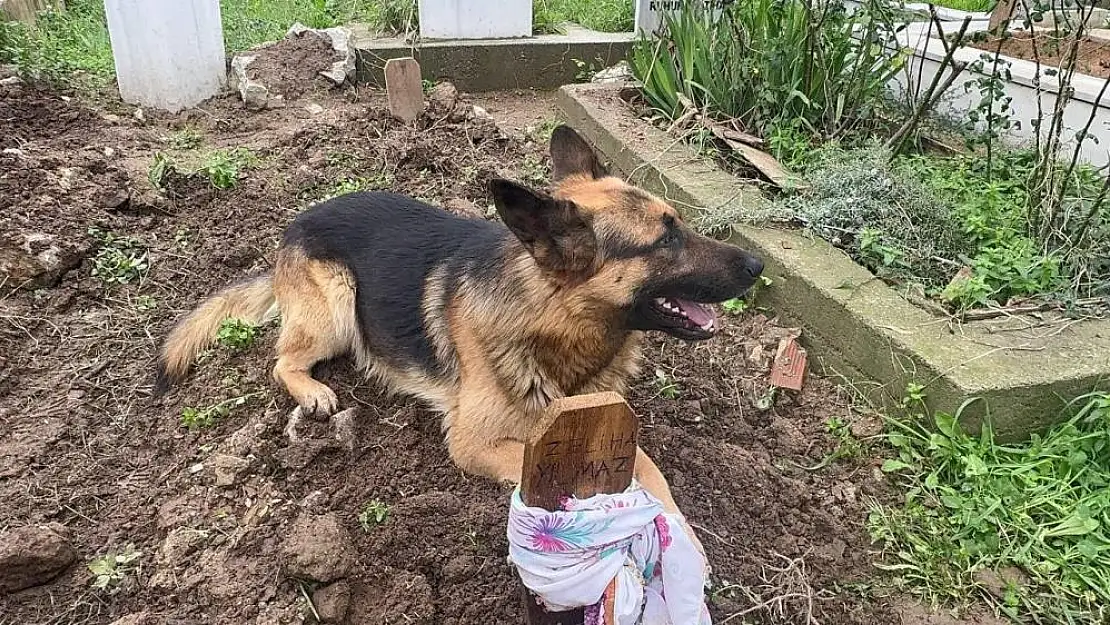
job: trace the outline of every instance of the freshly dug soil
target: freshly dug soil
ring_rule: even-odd
[[[505,557],[508,487],[461,473],[448,459],[437,416],[406,399],[390,399],[343,360],[320,367],[319,373],[358,414],[350,453],[323,432],[293,446],[282,432],[293,403],[270,379],[276,327],[267,325],[252,346],[238,351],[214,348],[188,382],[159,401],[149,396],[156,345],[179,316],[225,284],[266,271],[284,226],[311,201],[336,192],[352,179],[483,214],[489,205],[485,184],[493,175],[542,182],[548,172],[543,140],[501,130],[482,115],[456,121],[429,115],[410,128],[388,117],[380,94],[366,91],[318,94],[323,111],[300,102],[275,111],[247,112],[234,99],[218,99],[182,116],[137,120],[117,104],[114,115],[51,92],[16,86],[0,93],[0,145],[9,149],[0,162],[0,240],[42,232],[80,256],[52,285],[31,289],[0,280],[0,529],[63,524],[79,559],[54,582],[0,598],[0,622],[100,624],[141,612],[135,623],[302,623],[322,617],[353,624],[416,623],[455,625],[522,622],[518,583]],[[805,623],[810,608],[819,623],[898,623],[899,601],[852,590],[875,575],[872,548],[863,527],[867,498],[884,490],[876,462],[862,457],[811,470],[836,446],[825,425],[832,416],[845,420],[862,438],[879,432],[877,421],[854,413],[833,384],[812,376],[803,392],[768,395],[767,371],[776,344],[787,332],[759,313],[726,318],[721,336],[698,345],[652,337],[647,367],[628,399],[641,418],[644,445],[671,481],[678,502],[700,533],[714,568],[712,610],[717,621],[750,609],[742,622]],[[107,285],[92,274],[105,271],[111,245],[87,233],[90,227],[137,240],[150,267],[138,281]],[[220,191],[184,163],[200,162],[211,149],[251,148],[258,160],[241,171],[236,188]],[[142,552],[98,590],[87,564],[105,554]],[[147,173],[158,151],[180,165],[155,190]],[[186,429],[181,417],[190,407],[214,418],[213,427]],[[325,584],[295,578],[308,570]],[[373,513],[389,508],[383,523]]]
[[[342,59],[342,55],[333,48],[329,39],[315,31],[305,31],[248,53],[257,57],[248,67],[247,74],[251,79],[259,81],[268,87],[272,95],[281,95],[288,99],[298,98],[314,87],[329,87],[328,81],[318,74],[320,70],[329,68],[332,63]]]
[[[1042,66],[1049,68],[1058,68],[1063,59],[1067,58],[1075,37],[1056,37],[1050,32],[1038,32],[1035,36],[1027,31],[1017,31],[1008,34],[1001,44],[1001,54],[1029,61],[1039,61]],[[1076,61],[1076,67],[1079,72],[1103,78],[1110,78],[1110,43],[1085,37],[1080,41]],[[993,37],[985,40],[971,43],[970,46],[993,53],[999,50],[999,38]]]

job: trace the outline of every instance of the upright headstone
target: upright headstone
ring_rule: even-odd
[[[635,15],[634,19],[635,29],[637,33],[653,34],[664,25],[663,15],[668,12],[676,11],[690,6],[699,5],[706,7],[716,15],[729,0],[635,0]]]
[[[195,105],[219,93],[227,81],[225,52],[219,0],[105,0],[106,14],[121,97],[126,102],[152,108],[175,112]]]
[[[532,0],[419,0],[420,36],[427,39],[475,39],[527,37],[532,35]]]
[[[384,73],[388,102],[391,114],[395,117],[407,123],[415,120],[422,114],[424,105],[423,88],[419,63],[411,57],[389,59],[385,64]]]

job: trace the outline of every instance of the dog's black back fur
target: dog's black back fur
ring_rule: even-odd
[[[370,352],[394,366],[405,368],[417,365],[429,373],[442,372],[448,364],[438,362],[435,350],[424,326],[423,304],[426,278],[439,266],[445,267],[444,299],[448,298],[464,275],[480,276],[500,271],[509,230],[496,222],[458,217],[446,211],[398,194],[379,192],[366,192],[346,195],[321,203],[298,216],[286,231],[284,244],[302,248],[310,258],[340,262],[350,270],[356,281],[356,314],[364,342]]]

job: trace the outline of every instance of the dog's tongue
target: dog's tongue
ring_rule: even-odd
[[[716,316],[713,310],[706,305],[677,298],[673,300],[681,307],[689,320],[701,327],[708,327],[711,323],[715,323]]]

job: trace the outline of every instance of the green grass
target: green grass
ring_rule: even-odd
[[[238,148],[231,150],[218,150],[208,155],[198,171],[208,178],[213,187],[224,190],[231,189],[237,186],[242,172],[257,163],[258,159],[251,150],[244,148]]]
[[[972,12],[988,12],[992,10],[995,4],[995,0],[939,0],[933,3],[941,7],[945,7],[958,10]]]
[[[634,4],[631,0],[533,0],[533,16],[534,28],[537,33],[557,31],[560,24],[564,22],[572,22],[593,30],[605,32],[628,32],[633,30]]]
[[[13,22],[0,22],[0,63],[14,63],[25,75],[44,81],[94,90],[109,87],[114,76],[114,65],[102,0],[70,0],[65,11],[43,14],[35,26],[27,26]],[[265,42],[281,39],[295,22],[315,28],[326,28],[353,22],[363,22],[384,33],[401,34],[418,30],[417,0],[220,0],[227,54],[233,54]],[[632,2],[625,0],[537,0],[533,14],[539,31],[557,30],[560,23],[570,20],[601,31],[623,31],[632,29]]]
[[[235,409],[243,405],[249,400],[262,394],[261,391],[231,398],[208,406],[198,407],[187,406],[183,408],[181,416],[181,425],[191,431],[213,428],[222,419],[229,417]]]
[[[15,63],[24,73],[39,79],[60,83],[69,83],[76,72],[83,86],[102,87],[108,84],[114,76],[114,65],[102,0],[70,0],[65,11],[44,14],[35,26],[29,27],[14,23],[0,23],[0,62]],[[377,25],[393,16],[384,9],[397,1],[385,0],[220,0],[227,52],[231,54],[265,42],[280,39],[294,23],[299,22],[315,28],[326,28],[354,21],[364,21]]]
[[[927,418],[920,386],[910,389],[906,415],[888,420],[888,440],[898,457],[886,460],[882,468],[905,490],[904,500],[896,505],[873,504],[868,523],[872,537],[884,545],[883,569],[891,573],[895,584],[942,605],[964,606],[978,596],[1017,622],[1094,623],[1110,618],[1110,394],[1093,394],[1076,399],[1068,408],[1062,423],[1022,443],[1003,445],[994,440],[989,426],[977,437],[962,431],[957,415],[937,413]]]

